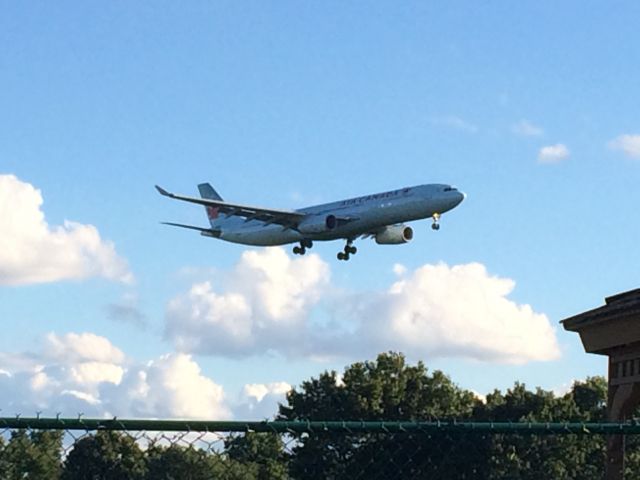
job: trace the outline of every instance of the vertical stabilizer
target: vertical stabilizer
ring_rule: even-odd
[[[201,198],[223,201],[222,197],[221,197],[209,183],[203,183],[198,185],[199,190]]]
[[[220,201],[223,201],[222,198],[209,183],[203,183],[198,185],[199,190],[201,198]],[[219,208],[214,206],[206,206],[205,209],[210,223],[212,228],[218,227],[220,221],[219,214]]]

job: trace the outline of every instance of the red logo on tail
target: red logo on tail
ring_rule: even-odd
[[[210,220],[214,220],[218,218],[219,214],[219,208],[217,207],[208,206],[206,209],[208,217]]]

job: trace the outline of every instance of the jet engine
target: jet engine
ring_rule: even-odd
[[[389,245],[396,244],[401,244],[409,242],[413,237],[413,231],[411,227],[401,224],[399,225],[386,226],[384,229],[375,235],[375,240],[377,244]]]
[[[338,224],[338,219],[332,214],[326,216],[320,215],[316,215],[306,219],[298,225],[298,230],[303,234],[315,234],[328,232],[336,228]]]

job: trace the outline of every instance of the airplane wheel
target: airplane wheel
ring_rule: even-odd
[[[357,252],[357,248],[354,246],[348,246],[346,249],[347,254],[356,254]]]
[[[313,244],[312,240],[306,239],[302,241],[302,242],[303,247],[310,248],[308,249],[312,248]]]
[[[302,254],[301,249],[300,247],[296,246],[293,249],[293,253],[297,255],[300,254]]]
[[[343,252],[339,252],[337,255],[338,260],[345,260],[345,254]]]
[[[432,223],[432,229],[437,231],[438,230],[440,229],[440,225],[438,223],[434,223],[433,225]]]

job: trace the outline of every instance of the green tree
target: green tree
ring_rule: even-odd
[[[492,435],[492,445],[490,459],[491,466],[489,478],[532,480],[542,478],[567,479],[601,479],[604,466],[604,437],[597,435],[502,435]],[[511,422],[575,422],[602,421],[605,415],[606,383],[602,377],[592,377],[583,382],[575,382],[571,390],[561,397],[557,397],[551,392],[540,389],[529,391],[524,384],[517,383],[504,394],[496,390],[487,397],[487,402],[475,411],[477,418],[486,421]]]
[[[5,459],[5,442],[4,438],[0,435],[0,478],[7,478],[8,476],[8,465]]]
[[[284,446],[282,441],[280,435],[268,433],[253,433],[251,432],[244,435],[230,438],[225,442],[225,449],[227,454],[230,459],[248,467],[254,472],[256,480],[276,480],[288,478],[288,473],[287,461],[284,451]]]
[[[14,430],[11,434],[10,440],[4,447],[0,456],[0,471],[3,479],[9,480],[27,478],[37,480],[45,480],[56,479],[60,477],[61,466],[62,432],[54,431],[33,431],[29,433],[24,430]]]
[[[287,405],[281,405],[278,418],[284,420],[363,420],[368,421],[469,419],[480,402],[472,393],[459,388],[440,370],[429,374],[424,364],[408,365],[403,354],[390,352],[379,355],[375,361],[359,362],[346,368],[340,383],[335,372],[327,372],[302,384],[300,391],[293,389],[287,396]],[[413,434],[355,435],[316,432],[312,435],[299,435],[296,439],[297,446],[293,448],[290,471],[295,478],[317,479],[324,478],[440,478],[478,478],[486,468],[485,453],[488,443],[480,436],[472,435],[467,438],[468,443],[461,443],[448,434],[427,435]]]
[[[182,447],[177,445],[173,445],[166,447],[151,445],[147,451],[148,463],[148,470],[146,478],[150,480],[208,480],[212,478],[219,478],[212,476],[216,466],[214,459],[203,450],[194,449],[193,447]]]
[[[262,434],[249,434],[250,439],[247,443],[243,441],[244,437],[238,437],[230,440],[227,444],[227,450],[223,452],[208,452],[190,447],[183,447],[174,445],[167,447],[161,447],[151,446],[148,451],[148,480],[275,480],[288,478],[281,448],[278,443],[279,439],[271,434],[269,439],[265,439]]]
[[[288,420],[404,420],[461,419],[470,418],[475,407],[481,403],[472,392],[461,389],[452,382],[450,378],[440,371],[435,371],[430,376],[422,361],[414,366],[408,365],[403,354],[390,352],[380,354],[375,361],[359,362],[346,367],[341,383],[335,371],[321,373],[318,378],[303,382],[300,391],[293,389],[287,394],[287,405],[280,405],[278,419]]]
[[[133,438],[125,434],[111,431],[99,431],[94,435],[85,437],[77,441],[64,463],[62,480],[134,480],[143,479],[146,473],[146,463],[144,454]]]
[[[599,376],[595,377],[588,377],[584,382],[578,381],[575,382],[569,395],[576,407],[576,415],[572,416],[571,420],[575,421],[596,422],[606,422],[607,408],[608,383],[605,377]]]
[[[357,435],[323,432],[296,436],[290,462],[290,471],[294,478],[427,478],[515,479],[530,480],[542,478],[591,480],[601,478],[604,467],[604,437],[599,435],[567,435],[461,434],[444,430],[440,432],[427,434],[403,434]],[[574,383],[570,391],[561,396],[539,388],[530,391],[520,382],[504,393],[496,389],[482,403],[470,392],[459,388],[441,371],[428,372],[423,363],[408,366],[402,354],[386,353],[378,356],[375,361],[355,363],[347,367],[340,382],[336,372],[326,372],[305,382],[287,395],[287,404],[280,407],[278,418],[285,420],[465,420],[503,422],[599,422],[605,420],[607,384],[603,377],[592,377]],[[640,447],[632,438],[627,447],[628,465],[640,464]]]

